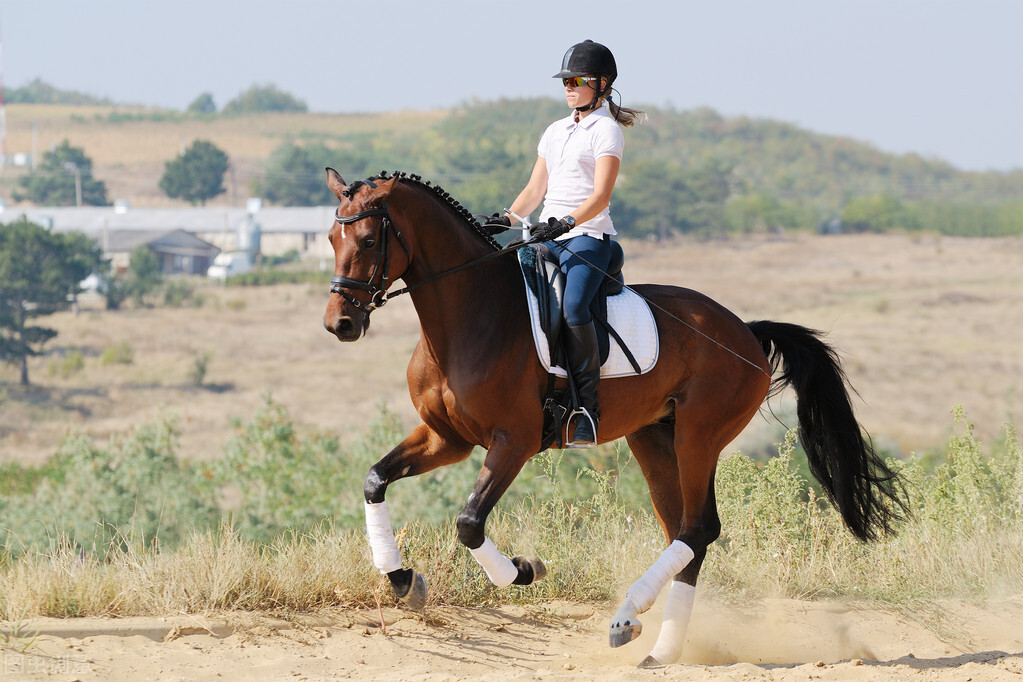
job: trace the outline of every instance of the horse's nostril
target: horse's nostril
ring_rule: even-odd
[[[349,334],[354,328],[351,318],[345,317],[340,319],[339,319],[335,327],[335,330],[338,334],[345,335]]]

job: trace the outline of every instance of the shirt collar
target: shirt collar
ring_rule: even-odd
[[[611,117],[605,101],[601,106],[594,110],[580,121],[577,124],[574,119],[575,111],[563,120],[565,129],[578,125],[585,129],[588,129],[595,125],[600,117]]]

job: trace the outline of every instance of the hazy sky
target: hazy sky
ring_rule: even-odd
[[[254,83],[273,84],[305,101],[314,112],[367,112],[433,108],[504,97],[561,96],[561,85],[552,78],[567,47],[588,37],[608,45],[616,55],[620,75],[616,85],[626,106],[710,107],[723,114],[776,118],[819,132],[858,138],[892,153],[915,152],[973,170],[1023,168],[1023,0],[679,0],[660,2],[594,0],[572,3],[530,0],[505,1],[302,0],[230,2],[218,0],[92,0],[0,0],[4,84],[17,88],[38,77],[51,84],[125,102],[184,109],[200,92],[209,91],[219,107]]]

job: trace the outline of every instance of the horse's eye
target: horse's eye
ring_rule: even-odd
[[[376,240],[372,238],[366,238],[362,240],[361,245],[363,249],[370,249],[376,244]]]

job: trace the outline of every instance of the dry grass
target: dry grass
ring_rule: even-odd
[[[340,136],[365,131],[380,135],[425,129],[447,114],[442,111],[402,112],[379,114],[271,114],[204,119],[183,117],[179,120],[149,120],[150,110],[125,107],[99,107],[19,104],[7,106],[8,149],[12,153],[30,153],[32,149],[32,125],[36,124],[37,148],[40,154],[67,139],[92,159],[94,175],[106,183],[109,199],[128,197],[135,206],[181,206],[181,202],[168,199],[156,186],[166,163],[196,139],[209,140],[225,151],[231,159],[233,172],[225,179],[226,194],[210,201],[208,205],[240,205],[248,195],[251,180],[261,173],[263,163],[273,150],[284,142],[313,136],[328,142]],[[3,175],[4,184],[12,183],[24,170],[10,169]],[[139,115],[143,120],[110,121],[111,113],[123,115]]]
[[[912,462],[905,470],[914,515],[896,537],[869,544],[857,542],[842,525],[836,512],[805,496],[805,483],[789,465],[796,445],[794,430],[766,468],[738,455],[725,460],[719,469],[718,490],[724,534],[710,552],[700,584],[718,598],[738,602],[774,597],[809,599],[852,599],[917,610],[936,599],[956,598],[979,602],[1018,594],[1023,582],[1023,451],[1010,433],[1005,452],[988,460],[966,424],[959,422],[960,434],[948,442],[948,464],[931,473]],[[231,528],[195,533],[177,548],[165,551],[129,532],[97,553],[82,552],[65,541],[50,550],[30,550],[13,560],[0,553],[0,620],[15,622],[27,616],[121,616],[220,612],[237,610],[298,612],[325,607],[394,603],[387,581],[373,570],[363,534],[322,526],[307,533],[286,533],[266,545],[243,540]],[[601,478],[591,497],[569,502],[555,489],[553,497],[527,499],[491,516],[487,533],[503,550],[542,557],[551,573],[541,582],[525,588],[495,589],[458,541],[452,523],[404,525],[396,535],[406,563],[429,578],[431,605],[473,605],[516,602],[539,603],[554,599],[608,604],[619,598],[629,583],[656,559],[664,541],[653,515],[623,498],[611,474]]]
[[[962,402],[981,440],[991,442],[1004,422],[1023,423],[1023,304],[1018,293],[1023,290],[1023,239],[913,238],[895,235],[676,243],[667,248],[641,243],[627,243],[626,279],[686,285],[711,295],[746,319],[777,319],[824,329],[844,356],[850,378],[859,393],[858,415],[881,444],[899,453],[940,447],[951,431],[950,408]],[[357,343],[341,345],[320,326],[327,284],[202,290],[206,305],[200,308],[105,311],[97,300],[76,317],[64,312],[45,321],[60,331],[44,356],[29,363],[33,387],[22,390],[13,367],[0,366],[0,459],[36,463],[53,453],[68,431],[85,431],[102,439],[153,419],[163,410],[177,415],[182,432],[181,451],[191,459],[217,458],[232,431],[230,417],[249,418],[269,390],[298,423],[336,430],[345,440],[360,435],[384,405],[411,427],[417,421],[406,391],[404,368],[418,337],[418,324],[408,297],[399,297],[374,315],[369,337]],[[745,451],[778,441],[779,426],[763,420],[753,423],[738,443]],[[66,377],[48,372],[64,351],[81,350],[85,368]],[[133,364],[101,364],[105,349],[125,343],[132,347]],[[189,378],[198,355],[210,354],[205,387],[196,387]],[[784,398],[772,404],[784,419],[788,408]]]
[[[116,615],[122,616],[238,610],[307,609],[325,605],[364,603],[380,578],[365,557],[365,541],[361,534],[324,532],[313,535],[287,535],[267,547],[240,540],[236,534],[226,529],[217,533],[197,533],[177,551],[144,550],[134,541],[128,549],[116,550],[101,560],[65,546],[49,553],[30,553],[13,563],[0,575],[0,619],[14,621],[22,614],[59,616]]]

